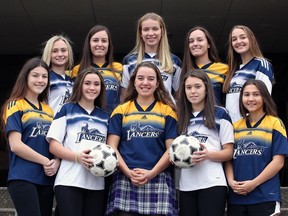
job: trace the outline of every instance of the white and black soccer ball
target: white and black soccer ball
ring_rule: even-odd
[[[177,167],[182,168],[187,168],[192,167],[195,165],[192,161],[192,156],[195,151],[199,151],[203,149],[202,148],[198,139],[192,136],[183,135],[179,135],[176,139],[175,138],[171,145],[169,151],[170,159]]]
[[[89,154],[93,156],[92,160],[94,165],[90,168],[90,172],[95,176],[99,176],[106,177],[112,174],[113,174],[117,167],[118,161],[116,153],[112,147],[106,144],[99,144],[92,149]]]

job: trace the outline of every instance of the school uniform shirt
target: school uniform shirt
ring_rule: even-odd
[[[221,145],[234,142],[233,132],[233,128],[230,117],[224,108],[215,106],[215,115],[216,129],[209,129],[204,125],[203,114],[202,110],[197,116],[193,116],[190,120],[187,132],[188,135],[196,137],[200,142],[205,145],[208,151],[219,151],[224,147]],[[207,159],[193,167],[188,168],[180,170],[180,180],[179,187],[180,191],[193,191],[197,190],[204,189],[216,186],[227,186],[226,180],[223,168],[222,163]]]
[[[118,106],[111,115],[109,123],[109,129],[108,133],[115,134],[121,138],[118,149],[125,162],[130,169],[137,168],[152,169],[162,156],[166,150],[165,140],[169,139],[173,139],[177,137],[176,120],[176,114],[171,107],[160,102],[155,101],[148,107],[144,111],[135,99],[135,101],[130,101]]]
[[[252,79],[261,80],[266,84],[267,88],[271,95],[272,89],[273,74],[273,70],[272,66],[266,59],[262,58],[256,58],[256,57],[252,59],[246,64],[240,66],[239,70],[236,71],[232,79],[231,79],[229,92],[226,95],[226,108],[228,112],[231,117],[233,123],[241,119],[241,116],[239,108],[239,102],[240,92],[242,88],[242,87],[246,81]]]
[[[108,113],[97,107],[96,106],[90,114],[77,103],[65,103],[55,117],[52,123],[49,131],[47,135],[47,141],[53,139],[63,144],[64,147],[69,149],[74,152],[81,152],[98,144],[106,144],[108,121],[109,117]],[[69,161],[62,159],[55,181],[55,185],[70,186],[83,188],[93,190],[104,190],[104,177],[98,177],[94,176],[80,164],[75,161]]]
[[[53,109],[55,115],[58,111],[59,111],[61,107],[70,97],[72,93],[73,83],[71,78],[67,75],[61,76],[63,75],[58,74],[52,70],[51,69],[49,73],[50,79],[50,90],[48,102],[49,106]]]
[[[234,125],[235,142],[234,146],[233,165],[234,179],[237,181],[242,181],[251,180],[258,176],[272,160],[275,155],[288,155],[288,146],[286,132],[283,123],[278,118],[268,115],[266,115],[253,125],[244,119],[237,121]],[[280,190],[280,184],[279,173],[257,187],[245,196],[239,195],[230,190],[229,197],[229,203],[234,204],[253,204],[271,201],[280,201],[281,197]]]
[[[206,65],[201,64],[194,66],[197,69],[205,69],[207,74],[210,79],[212,83],[213,88],[216,101],[218,105],[222,105],[221,104],[223,100],[223,96],[222,87],[228,72],[228,65],[225,64],[220,62],[210,62],[212,63],[204,64]]]
[[[104,80],[105,85],[106,89],[106,97],[105,95],[106,101],[106,105],[105,110],[110,113],[112,113],[112,112],[116,106],[120,104],[120,87],[121,89],[120,83],[121,83],[123,67],[121,63],[115,62],[112,63],[114,70],[114,74],[112,71],[112,67],[106,61],[106,63],[102,65],[92,64],[92,66],[100,70],[100,72]],[[72,73],[72,79],[76,79],[79,69],[80,65],[78,65],[73,68]]]
[[[26,145],[35,151],[44,156],[50,159],[50,160],[54,158],[52,154],[49,153],[49,144],[46,140],[46,135],[53,119],[53,111],[47,104],[40,102],[38,107],[37,107],[25,99],[20,99],[15,101],[11,101],[8,105],[4,118],[6,127],[6,135],[8,136],[10,132],[15,131],[21,133],[21,141]],[[9,166],[8,181],[15,180],[23,180],[37,184],[44,185],[53,185],[55,177],[47,177],[44,172],[43,165],[30,161],[24,159],[18,156],[11,151],[9,151]]]
[[[160,61],[156,56],[156,54],[151,54],[145,53],[142,62],[151,62],[155,64],[158,68],[160,70],[163,82],[166,89],[171,97],[173,101],[175,101],[174,97],[172,95],[178,90],[180,81],[181,67],[181,60],[176,56],[172,54],[171,53],[171,57],[173,65],[173,72],[169,73],[160,69],[162,65]],[[121,85],[123,88],[127,88],[129,83],[130,78],[135,69],[137,65],[137,60],[138,54],[129,54],[124,58],[123,63],[123,73]]]

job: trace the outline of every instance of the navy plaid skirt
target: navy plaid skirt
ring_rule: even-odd
[[[176,197],[176,191],[173,179],[171,173],[167,172],[163,172],[151,180],[143,186],[136,186],[131,183],[131,181],[119,170],[114,173],[113,182],[110,189],[106,215],[114,215],[111,213],[116,213],[120,211],[135,213],[146,215],[159,215],[174,216],[178,216],[178,209]]]

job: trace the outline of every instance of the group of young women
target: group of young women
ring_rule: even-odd
[[[33,58],[24,64],[9,98],[2,107],[2,127],[9,144],[10,164],[8,180],[8,189],[18,214],[36,216],[51,215],[54,192],[59,216],[118,215],[122,216],[159,215],[175,216],[179,215],[224,216],[227,196],[229,192],[227,211],[229,216],[252,215],[277,215],[280,210],[280,183],[278,175],[288,151],[286,132],[281,120],[277,116],[276,107],[270,95],[272,90],[273,74],[272,66],[262,55],[254,35],[247,26],[234,26],[229,36],[228,65],[220,62],[216,46],[211,35],[205,28],[198,26],[191,29],[185,39],[185,47],[182,68],[180,59],[170,52],[165,24],[162,18],[154,13],[148,13],[139,19],[137,26],[136,44],[132,51],[123,59],[123,65],[113,60],[113,45],[109,30],[105,26],[96,25],[89,32],[85,40],[80,64],[74,67],[72,73],[66,74],[73,66],[73,55],[69,39],[63,36],[54,36],[46,42],[42,58]],[[174,178],[174,168],[169,159],[168,148],[176,137],[182,133],[200,139],[203,150],[194,153],[192,160],[197,164],[194,168],[182,169],[180,173],[179,196],[177,200]],[[117,153],[119,164],[111,182],[106,181],[106,190],[104,177],[96,177],[89,173],[91,163],[90,148],[97,143],[106,143],[112,146]]]

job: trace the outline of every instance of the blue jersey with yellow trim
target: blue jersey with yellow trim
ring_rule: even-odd
[[[153,56],[146,53],[145,53],[144,57],[142,61],[143,62],[151,62],[155,64],[158,68],[160,70],[163,82],[166,89],[170,95],[173,100],[174,100],[172,94],[178,90],[180,80],[181,68],[181,60],[176,56],[172,54],[171,53],[171,57],[173,65],[173,72],[171,73],[166,72],[161,69],[162,64],[156,56],[156,55]],[[123,88],[127,88],[129,83],[130,78],[135,69],[137,65],[137,60],[138,54],[129,54],[124,58],[123,63],[123,75],[121,85]]]
[[[250,127],[249,121],[242,119],[234,123],[234,131],[235,139],[233,161],[233,165],[234,179],[237,181],[251,180],[258,176],[272,160],[275,155],[288,155],[288,146],[286,132],[283,123],[278,118],[268,115],[262,118],[254,125]],[[251,192],[244,196],[237,194],[230,190],[230,197],[229,202],[232,204],[253,204],[270,201],[280,201],[281,197],[280,190],[280,183],[279,176],[277,173],[275,176],[258,186]]]
[[[228,65],[225,64],[220,62],[213,62],[205,65],[201,64],[198,65],[194,68],[205,69],[207,73],[207,74],[210,79],[212,83],[213,88],[216,101],[218,105],[221,105],[223,101],[223,96],[222,87],[225,80],[226,76],[228,72]]]
[[[166,151],[165,140],[169,139],[173,139],[177,137],[176,120],[176,114],[171,107],[160,102],[154,101],[145,111],[136,101],[130,101],[118,106],[113,112],[110,119],[108,133],[116,135],[120,137],[120,141],[118,149],[125,162],[130,169],[137,168],[152,169]]]
[[[53,119],[53,111],[48,105],[43,103],[39,103],[39,108],[37,108],[31,103],[24,99],[20,99],[15,101],[11,101],[8,105],[6,112],[6,116],[4,116],[6,128],[6,133],[8,137],[9,132],[14,131],[21,133],[21,141],[35,151],[44,156],[52,160],[54,156],[49,153],[49,144],[46,140],[46,135]],[[45,175],[43,167],[41,164],[35,163],[24,159],[18,156],[11,151],[9,151],[9,168],[8,181],[13,180],[23,180],[42,185],[53,185],[54,181],[54,177],[49,177]]]
[[[96,107],[89,113],[77,103],[70,103],[70,102],[63,105],[58,113],[56,114],[49,131],[47,135],[47,140],[53,139],[63,144],[63,146],[74,152],[81,152],[84,150],[90,149],[99,144],[104,144],[106,143],[109,114],[98,107]],[[79,163],[62,159],[55,181],[55,185],[61,185],[78,187],[93,190],[100,190],[104,189],[104,177],[97,177],[93,175]]]
[[[55,115],[58,111],[59,111],[62,105],[70,98],[72,91],[73,86],[73,82],[71,78],[67,75],[65,73],[64,77],[59,74],[58,74],[52,70],[50,70],[50,92],[48,102],[49,106],[53,109]]]
[[[261,80],[266,84],[267,88],[271,95],[272,90],[273,74],[273,69],[271,63],[269,63],[266,59],[262,58],[253,58],[246,64],[242,66],[240,66],[239,70],[236,71],[232,79],[231,79],[229,92],[226,95],[226,108],[228,111],[233,123],[241,119],[241,116],[239,108],[239,102],[240,92],[242,88],[242,87],[246,81],[252,79]]]

